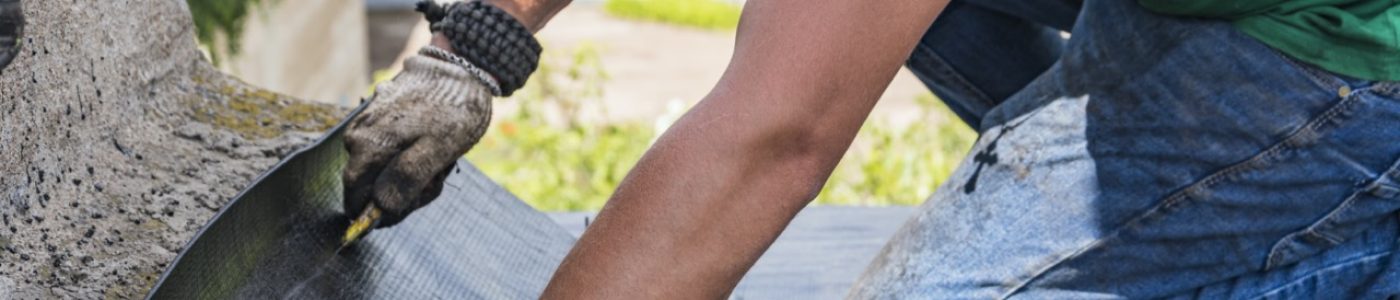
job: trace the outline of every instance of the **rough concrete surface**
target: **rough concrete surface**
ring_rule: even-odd
[[[100,298],[141,298],[190,237],[237,191],[281,157],[310,141],[344,114],[345,109],[304,102],[248,86],[213,69],[197,50],[190,15],[183,0],[136,0],[90,1],[25,0],[23,6],[27,22],[22,53],[0,73],[0,222],[0,299]]]

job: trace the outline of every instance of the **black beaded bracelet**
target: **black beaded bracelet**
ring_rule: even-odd
[[[431,24],[431,31],[444,34],[451,42],[453,51],[495,77],[501,88],[502,96],[508,96],[523,86],[529,75],[536,70],[542,48],[529,30],[507,12],[491,5],[477,1],[459,2],[444,6],[429,0],[419,1],[417,10],[423,13]]]

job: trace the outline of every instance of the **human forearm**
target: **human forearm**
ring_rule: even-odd
[[[481,0],[487,3],[491,4],[505,11],[514,17],[532,32],[537,32],[542,29],[549,20],[556,14],[571,3],[573,0]]]
[[[722,298],[802,206],[813,198],[844,148],[838,146],[820,147],[817,139],[842,138],[837,136],[817,136],[804,132],[776,133],[777,128],[756,131],[744,126],[765,116],[702,105],[674,126],[634,169],[566,262],[547,297],[672,299],[677,297]],[[792,151],[788,148],[808,148],[804,151]]]
[[[481,0],[495,6],[505,11],[532,32],[538,32],[560,11],[569,5],[573,0]],[[435,33],[431,42],[433,45],[443,49],[452,49],[451,45],[447,37],[441,33]]]
[[[878,5],[838,0],[778,0],[747,2],[734,57],[724,77],[711,94],[672,127],[639,162],[561,266],[545,293],[546,298],[723,298],[802,207],[815,197],[879,96],[944,3],[912,0],[882,2]]]

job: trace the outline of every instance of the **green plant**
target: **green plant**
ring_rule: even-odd
[[[602,85],[607,79],[595,48],[585,44],[568,56],[549,52],[543,57],[540,67],[517,96],[504,101],[519,101],[520,108],[513,114],[495,121],[484,138],[467,157],[487,174],[518,196],[538,209],[548,211],[574,211],[599,209],[646,149],[653,134],[651,128],[637,122],[586,122],[582,120],[585,107],[601,107]],[[555,60],[568,57],[570,63],[561,69]]]
[[[862,129],[856,141],[833,173],[815,202],[819,204],[848,205],[916,205],[932,194],[933,190],[947,180],[976,140],[976,134],[968,127],[954,118],[951,112],[931,95],[924,95],[915,100],[921,106],[922,120],[939,120],[927,122],[915,122],[902,126],[897,126],[881,121],[868,122]]]
[[[732,29],[737,27],[741,10],[740,6],[729,1],[721,0],[608,0],[604,5],[605,11],[610,14],[625,18],[660,22],[670,24],[710,29]]]
[[[203,46],[208,47],[211,58],[216,65],[220,63],[220,53],[235,55],[239,52],[241,46],[239,41],[244,27],[244,23],[251,10],[264,4],[268,1],[279,1],[277,0],[186,0],[195,23],[197,39]]]

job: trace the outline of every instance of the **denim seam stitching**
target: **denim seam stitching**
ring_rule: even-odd
[[[1108,241],[1116,239],[1129,229],[1135,228],[1153,218],[1159,217],[1170,211],[1194,201],[1184,201],[1192,195],[1200,193],[1204,190],[1226,180],[1235,178],[1239,173],[1268,166],[1284,152],[1298,148],[1311,143],[1294,141],[1305,136],[1318,136],[1323,127],[1335,121],[1338,115],[1360,102],[1359,97],[1349,96],[1341,99],[1319,115],[1313,118],[1278,142],[1242,162],[1236,163],[1209,175],[1164,198],[1162,202],[1123,224],[1109,234],[1047,265],[1024,280],[1015,285],[999,298],[1006,299],[1022,290],[1057,266],[1106,245]]]
[[[1332,219],[1342,211],[1354,206],[1364,191],[1358,188],[1338,205],[1332,209],[1325,215],[1319,218],[1303,229],[1286,235],[1282,238],[1274,243],[1266,257],[1265,270],[1273,269],[1281,265],[1284,251],[1292,252],[1291,247],[1287,247],[1290,241],[1307,236],[1313,236],[1321,238],[1330,244],[1329,247],[1342,243],[1342,239],[1319,229]]]
[[[936,63],[928,64],[923,65],[930,66],[938,73],[940,79],[948,79],[961,90],[971,95],[978,103],[983,105],[988,109],[995,107],[995,103],[992,101],[991,97],[971,83],[963,76],[953,69],[946,59],[936,52],[928,47],[916,47],[916,51],[923,52],[929,59],[936,60]],[[983,110],[982,114],[986,114]]]
[[[1318,276],[1318,274],[1357,264],[1374,261],[1382,257],[1396,254],[1392,252],[1375,253],[1359,257],[1327,266],[1300,278],[1293,280],[1257,295],[1248,299],[1267,299],[1271,296],[1277,295],[1285,289],[1296,285],[1304,280],[1313,278]]]
[[[1359,188],[1338,206],[1303,230],[1288,235],[1281,239],[1271,248],[1266,261],[1266,270],[1280,266],[1279,259],[1282,251],[1286,250],[1285,246],[1288,242],[1298,238],[1311,235],[1325,239],[1330,244],[1329,247],[1339,245],[1346,240],[1326,231],[1335,224],[1335,217],[1343,211],[1357,204],[1365,194],[1375,195],[1375,189],[1393,186],[1386,183],[1388,177],[1400,173],[1400,160],[1398,160],[1385,170],[1363,187]]]
[[[1329,243],[1329,247],[1343,243],[1346,239],[1327,232],[1326,227],[1331,227],[1336,216],[1342,212],[1356,205],[1362,199],[1362,195],[1370,192],[1378,185],[1383,185],[1382,180],[1389,174],[1400,171],[1400,160],[1396,160],[1386,171],[1380,173],[1378,177],[1369,180],[1365,187],[1355,189],[1349,196],[1325,215],[1318,219],[1302,230],[1286,235],[1272,246],[1266,258],[1265,271],[1281,266],[1282,253],[1289,241],[1299,238],[1309,236],[1319,237]],[[1360,98],[1358,95],[1350,98]]]
[[[1325,215],[1303,230],[1308,234],[1313,234],[1325,239],[1334,246],[1345,241],[1345,239],[1334,234],[1327,232],[1335,227],[1335,220],[1342,212],[1351,208],[1364,199],[1361,195],[1367,191],[1361,190],[1357,190],[1350,195],[1340,204]]]
[[[1400,81],[1393,81],[1389,82],[1380,82],[1375,84],[1370,88],[1378,94],[1381,94],[1392,97],[1400,96]]]

